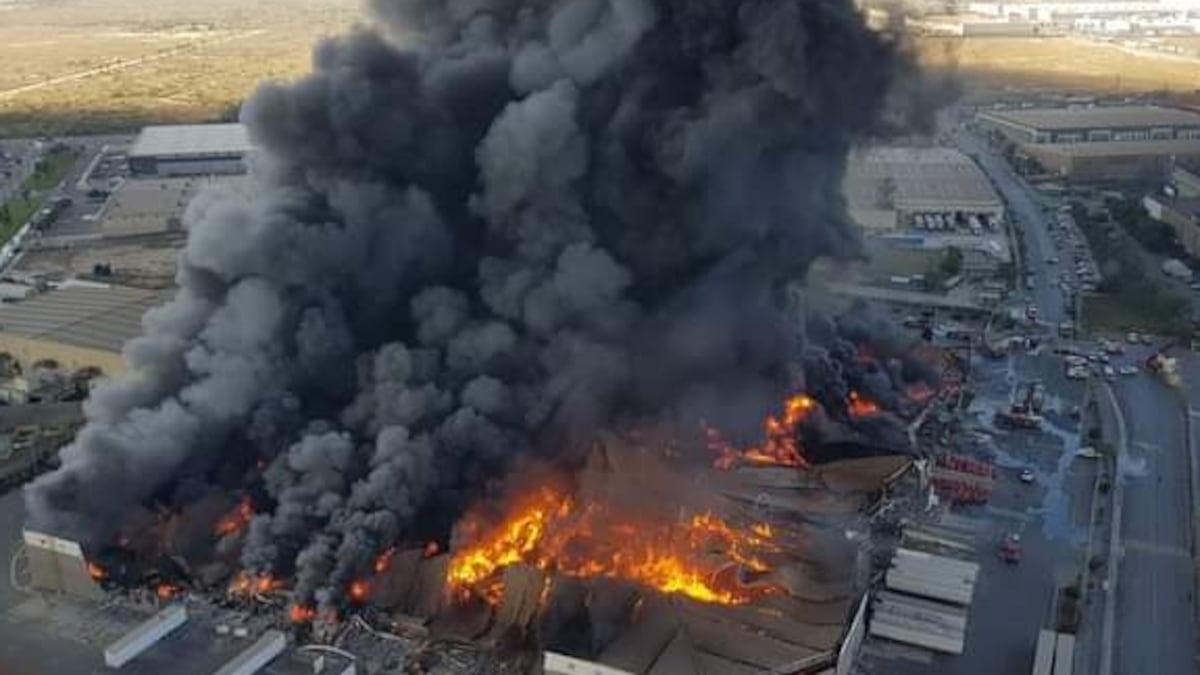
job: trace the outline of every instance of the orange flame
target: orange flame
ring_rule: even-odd
[[[570,577],[602,577],[627,580],[668,594],[679,594],[703,602],[732,605],[749,603],[761,594],[778,590],[769,586],[751,589],[717,576],[733,564],[759,573],[770,569],[761,555],[779,550],[769,524],[756,524],[743,533],[712,514],[697,515],[681,523],[633,521],[599,503],[584,504],[546,486],[526,496],[498,526],[485,531],[480,522],[468,516],[461,529],[472,543],[461,549],[450,562],[447,585],[460,598],[479,595],[495,605],[503,591],[497,577],[501,569],[519,562]]]
[[[231,580],[228,591],[232,594],[264,594],[283,588],[283,582],[269,574],[256,575],[245,572],[240,572]]]
[[[289,617],[293,623],[306,623],[312,621],[316,616],[316,612],[315,608],[298,604],[292,604],[289,610]]]
[[[440,547],[436,541],[430,541],[424,546],[423,555],[426,558],[431,558],[436,556],[440,551]]]
[[[282,581],[273,578],[270,574],[259,575],[254,585],[256,592],[261,594],[270,592],[282,588]]]
[[[719,453],[713,467],[723,470],[729,470],[740,464],[771,466],[807,467],[809,463],[804,456],[797,436],[800,426],[818,404],[810,397],[801,393],[786,400],[782,417],[768,416],[764,423],[764,441],[761,445],[740,449],[735,447],[727,441],[715,430],[709,427],[704,428],[709,447]]]
[[[349,587],[349,596],[351,600],[357,603],[363,603],[368,599],[370,589],[368,583],[364,580],[354,580]]]
[[[395,547],[390,547],[375,558],[373,565],[373,569],[376,574],[381,574],[387,571],[391,568],[392,562],[396,551]]]
[[[235,508],[219,520],[214,528],[216,535],[222,537],[232,535],[245,529],[254,515],[254,508],[249,496],[243,498]]]
[[[160,584],[154,589],[159,600],[168,600],[178,594],[182,590],[179,586],[165,582]]]
[[[881,411],[880,405],[862,396],[856,391],[852,390],[849,394],[848,405],[849,412],[852,417],[858,418],[878,415]]]
[[[103,581],[107,576],[106,571],[99,565],[93,562],[89,561],[86,564],[87,570],[89,575],[93,581],[98,582]]]
[[[905,394],[910,399],[919,402],[923,402],[933,396],[935,392],[922,382],[908,386],[905,390]]]

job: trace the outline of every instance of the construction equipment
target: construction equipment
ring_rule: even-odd
[[[1175,346],[1177,342],[1169,342],[1154,354],[1147,358],[1145,364],[1148,371],[1157,375],[1167,384],[1173,388],[1178,388],[1183,384],[1178,372],[1176,359],[1167,355],[1168,350]]]
[[[1023,554],[1020,535],[1016,533],[1011,533],[1005,537],[1001,544],[998,553],[999,558],[1007,563],[1016,564],[1020,562]]]
[[[1042,420],[1040,414],[1044,404],[1045,396],[1045,389],[1039,382],[1031,381],[1018,384],[1014,391],[1009,410],[1005,411],[998,411],[995,415],[995,423],[999,426],[1036,430],[1041,428]]]

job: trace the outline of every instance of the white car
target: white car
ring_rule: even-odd
[[[1105,365],[1102,369],[1102,373],[1104,378],[1110,380],[1115,379],[1116,373],[1111,366]]]
[[[1088,377],[1088,373],[1086,369],[1081,367],[1072,367],[1067,370],[1066,377],[1073,380],[1086,380]]]
[[[1034,473],[1031,469],[1025,468],[1027,469],[1022,470],[1019,477],[1020,481],[1024,483],[1032,483],[1036,477]]]
[[[1100,455],[1095,448],[1088,446],[1079,448],[1076,453],[1076,456],[1089,459],[1096,459],[1100,457]]]
[[[1119,374],[1125,376],[1134,376],[1138,374],[1139,370],[1137,366],[1133,365],[1125,365],[1118,368]]]

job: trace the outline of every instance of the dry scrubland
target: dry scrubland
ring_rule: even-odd
[[[128,129],[149,121],[178,122],[219,118],[264,79],[295,77],[309,69],[311,45],[322,36],[339,32],[361,16],[358,0],[120,0],[38,0],[12,3],[0,0],[0,119],[0,134],[13,135],[47,132]],[[20,90],[32,84],[71,77],[46,87]],[[122,66],[109,71],[97,70],[115,65]]]
[[[924,62],[932,66],[956,69],[973,91],[1010,89],[1087,91],[1094,92],[1134,92],[1167,91],[1186,99],[1194,99],[1200,88],[1200,60],[1128,50],[1115,45],[1102,44],[1071,38],[1026,39],[1022,38],[925,38],[917,42],[917,49]],[[1196,46],[1200,43],[1193,38],[1181,38],[1176,41],[1182,45]]]
[[[360,0],[35,0],[0,0],[0,119],[0,135],[128,130],[148,122],[181,122],[221,119],[263,79],[291,79],[309,69],[311,45],[322,36],[339,32],[361,16]],[[1190,100],[1200,101],[1200,61],[1138,52],[1073,39],[931,38],[917,40],[915,48],[928,65],[958,71],[971,91],[987,94],[1006,90],[1139,91],[1169,90]],[[1171,42],[1200,51],[1200,39],[1172,37]]]

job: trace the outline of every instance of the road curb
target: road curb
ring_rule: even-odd
[[[1115,645],[1114,634],[1116,596],[1119,577],[1118,570],[1119,566],[1123,487],[1121,481],[1119,466],[1120,457],[1128,452],[1128,432],[1125,425],[1124,414],[1111,386],[1106,382],[1101,385],[1112,408],[1117,426],[1118,436],[1112,470],[1111,485],[1112,505],[1111,516],[1106,599],[1102,632],[1102,648],[1100,664],[1100,675],[1111,675],[1113,649]]]
[[[1197,475],[1200,464],[1197,460],[1196,453],[1197,444],[1193,436],[1195,428],[1192,422],[1193,411],[1187,398],[1183,393],[1179,392],[1184,421],[1185,455],[1188,467],[1188,486],[1191,505],[1190,529],[1191,535],[1190,547],[1193,569],[1193,586],[1192,601],[1197,642],[1200,642],[1200,585],[1200,564],[1197,547],[1200,542],[1200,485],[1200,479]]]

